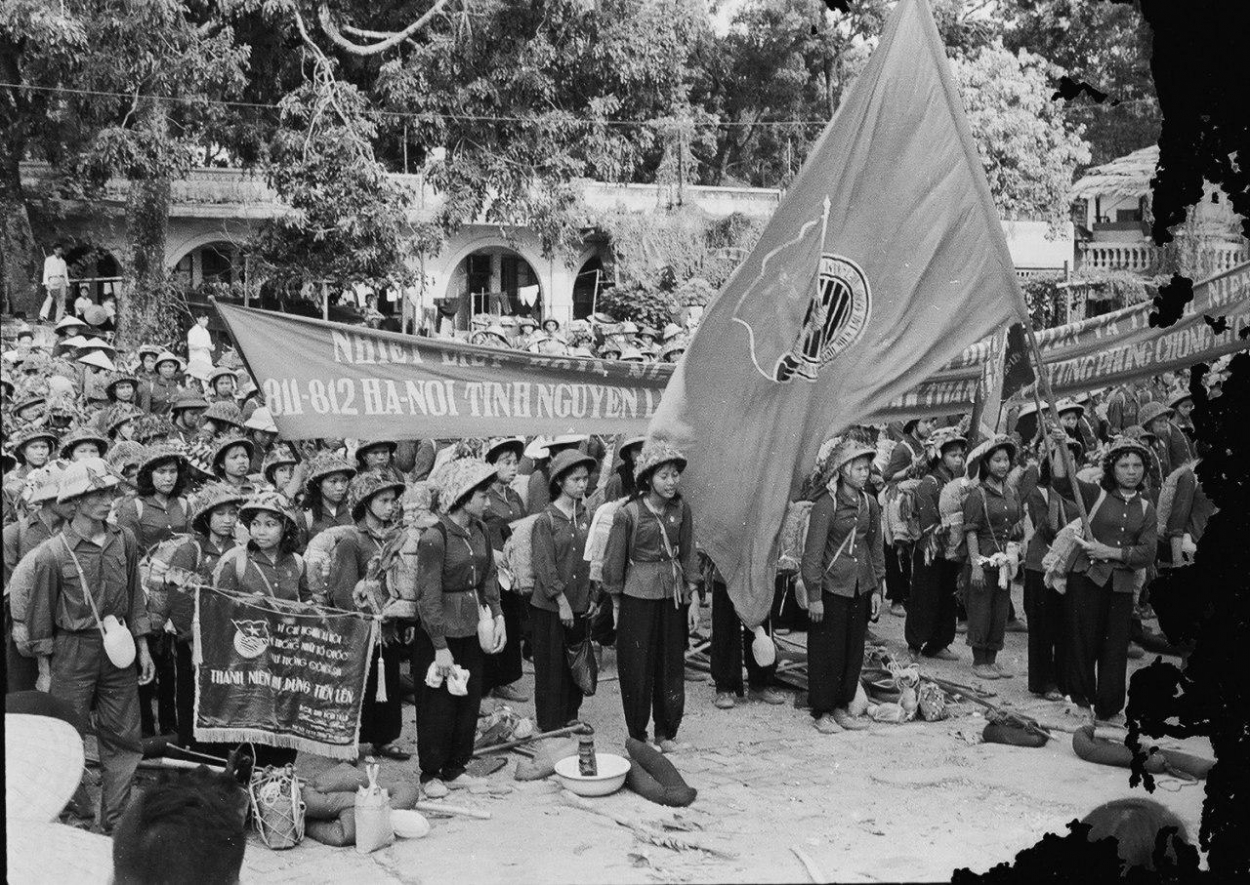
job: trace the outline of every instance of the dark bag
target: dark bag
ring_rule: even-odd
[[[598,669],[590,636],[590,619],[581,618],[582,625],[581,638],[571,642],[566,640],[566,657],[574,684],[580,689],[584,697],[594,696],[597,686]]]

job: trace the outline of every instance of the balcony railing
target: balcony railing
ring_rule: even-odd
[[[1149,243],[1083,242],[1077,244],[1078,269],[1087,273],[1094,271],[1127,271],[1137,273],[1146,273],[1156,266],[1161,256],[1161,248]],[[1209,263],[1208,272],[1214,274],[1228,270],[1250,259],[1250,248],[1245,244],[1227,242],[1208,244],[1204,250],[1206,259]]]

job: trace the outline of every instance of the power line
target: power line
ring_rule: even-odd
[[[141,98],[174,104],[211,106],[229,108],[277,111],[282,108],[276,104],[209,98],[202,96],[179,96],[137,95],[124,92],[0,82],[0,88],[37,91],[57,94],[133,100]],[[407,121],[436,119],[465,122],[526,123],[541,122],[535,117],[458,114],[439,112],[407,112],[373,109],[366,113],[386,118]],[[700,128],[801,127],[827,125],[828,120],[790,120],[749,122],[725,120],[700,121],[688,120],[685,124]],[[618,127],[635,126],[650,126],[660,122],[665,118],[641,119],[600,119],[570,115],[570,123],[591,126],[597,125]],[[1076,104],[1068,101],[1060,107],[1063,112],[1107,109],[1156,102],[1150,98],[1135,98],[1109,104]]]

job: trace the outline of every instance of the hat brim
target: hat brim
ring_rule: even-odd
[[[551,477],[551,483],[559,483],[563,477],[576,468],[583,466],[592,472],[597,463],[596,459],[588,455],[581,455],[570,462],[562,466],[558,472],[553,470]]]
[[[515,453],[518,460],[524,456],[526,448],[524,440],[517,438],[500,441],[487,449],[484,455],[484,460],[489,464],[493,464],[500,456],[506,452],[511,451]]]
[[[688,462],[686,458],[682,456],[673,456],[660,461],[645,468],[637,473],[635,479],[637,483],[644,483],[648,477],[666,464],[675,464],[679,472],[684,472]]]

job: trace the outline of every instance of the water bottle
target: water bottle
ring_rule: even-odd
[[[590,778],[597,776],[597,765],[594,744],[594,736],[593,729],[588,726],[579,735],[579,772],[581,776]]]

